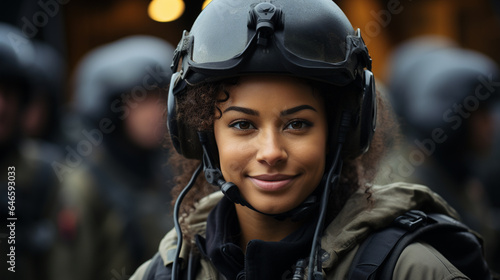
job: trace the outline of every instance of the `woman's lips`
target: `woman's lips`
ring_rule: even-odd
[[[264,175],[250,176],[250,180],[258,187],[263,190],[268,191],[277,191],[282,189],[286,187],[295,177],[295,176],[286,175],[278,174],[274,175],[270,174],[262,174]]]

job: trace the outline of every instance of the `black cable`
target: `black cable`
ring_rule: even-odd
[[[342,168],[342,162],[341,155],[343,143],[346,141],[346,137],[350,127],[351,127],[351,113],[347,110],[342,112],[337,139],[337,148],[332,163],[332,165],[328,173],[320,203],[320,211],[311,247],[311,252],[309,258],[309,264],[308,279],[312,280],[314,279],[318,280],[323,279],[322,271],[321,258],[319,255],[321,251],[321,238],[326,215],[330,193],[332,191],[336,188]]]
[[[341,162],[340,156],[342,148],[342,143],[339,143],[332,166],[329,171],[325,185],[323,190],[323,194],[321,198],[320,207],[320,212],[317,223],[312,244],[311,251],[309,258],[309,264],[308,279],[322,279],[321,263],[321,259],[319,256],[321,246],[320,241],[321,237],[327,209],[330,193],[331,190],[336,187],[342,163]],[[315,274],[315,278],[313,278],[313,274]]]
[[[181,192],[177,198],[174,207],[174,213],[173,215],[174,219],[174,223],[175,229],[177,233],[177,247],[175,252],[175,256],[172,269],[172,279],[175,280],[179,279],[179,271],[180,261],[179,257],[182,245],[183,239],[183,235],[182,230],[180,226],[179,219],[179,211],[181,203],[185,196],[193,186],[195,182],[197,177],[202,169],[202,164],[200,164],[195,171],[192,176],[189,182]]]

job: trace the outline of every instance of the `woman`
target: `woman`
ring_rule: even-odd
[[[453,216],[455,212],[438,196],[422,186],[399,184],[383,187],[369,185],[391,128],[386,109],[376,96],[370,58],[361,38],[338,7],[332,1],[293,1],[277,0],[272,2],[215,0],[201,13],[190,32],[185,32],[174,56],[174,73],[169,92],[168,123],[173,145],[181,155],[194,161],[172,158],[182,173],[174,192],[177,198],[174,217],[180,216],[180,226],[168,233],[161,243],[157,255],[138,269],[131,279],[292,279],[347,278],[351,262],[360,243],[373,231],[388,225],[398,216],[411,209],[443,213]],[[404,250],[394,272],[394,279],[468,279],[435,249],[425,243],[417,243]],[[379,103],[378,130],[374,135],[377,103]],[[203,166],[205,178],[194,181]]]

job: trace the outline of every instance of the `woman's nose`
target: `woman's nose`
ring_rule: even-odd
[[[259,135],[258,151],[256,157],[257,161],[268,165],[273,166],[286,160],[288,155],[285,149],[280,136],[278,132],[271,132],[261,132],[261,135]]]

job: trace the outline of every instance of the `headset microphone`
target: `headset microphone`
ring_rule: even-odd
[[[250,205],[241,196],[237,187],[234,183],[228,182],[225,181],[219,168],[217,168],[213,162],[213,158],[209,151],[207,147],[209,141],[208,132],[204,132],[198,131],[199,140],[203,150],[203,156],[202,160],[203,168],[207,182],[220,188],[224,195],[234,203],[240,204],[246,206]]]

